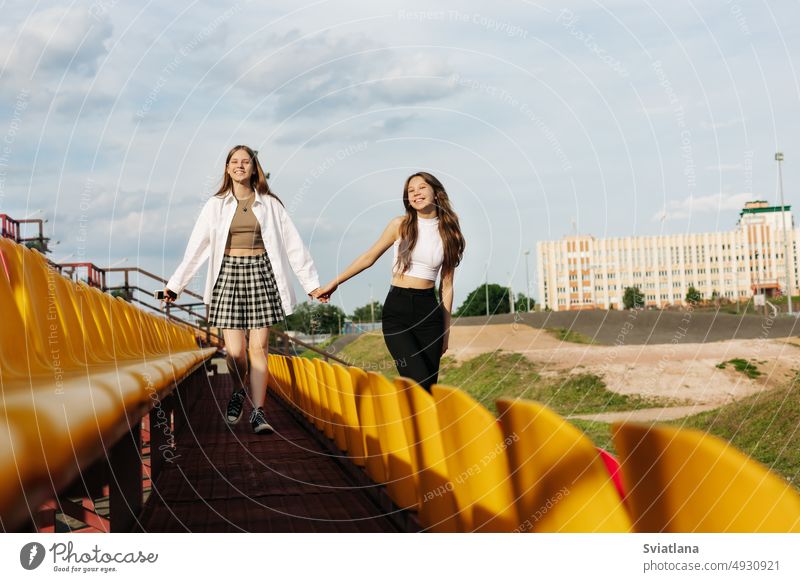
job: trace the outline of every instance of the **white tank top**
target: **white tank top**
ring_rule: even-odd
[[[432,281],[436,281],[443,262],[444,257],[442,240],[438,230],[439,218],[423,218],[417,217],[418,236],[416,244],[412,252],[409,270],[404,273],[405,276],[410,276]],[[393,273],[398,274],[399,270],[398,266],[400,239],[397,239],[393,246],[394,259],[393,264]]]

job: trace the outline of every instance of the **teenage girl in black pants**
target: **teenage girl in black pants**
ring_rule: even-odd
[[[395,362],[399,374],[412,379],[428,391],[437,380],[441,356],[447,351],[453,299],[453,275],[463,255],[465,242],[460,230],[458,218],[452,209],[446,191],[439,180],[427,172],[419,172],[406,179],[403,196],[405,215],[393,219],[375,244],[357,259],[343,272],[313,295],[321,299],[328,299],[338,286],[374,264],[390,246],[394,247],[394,262],[392,284],[383,308],[382,326],[385,342]],[[441,303],[437,301],[434,290],[439,275]]]

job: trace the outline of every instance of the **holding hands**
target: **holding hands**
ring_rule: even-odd
[[[320,287],[308,294],[313,299],[318,300],[323,303],[329,303],[331,294],[337,289],[338,285],[334,283],[330,283],[322,287]]]

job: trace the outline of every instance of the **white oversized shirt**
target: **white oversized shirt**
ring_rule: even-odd
[[[292,286],[288,278],[288,273],[293,270],[304,290],[309,293],[319,287],[319,278],[312,259],[288,213],[280,202],[272,196],[256,193],[252,210],[260,226],[263,240],[275,277],[284,311],[287,316],[293,312],[296,300]],[[214,285],[220,272],[229,229],[237,207],[235,195],[230,193],[224,197],[213,196],[206,202],[191,234],[183,260],[165,286],[180,295],[206,259],[210,261],[203,297],[204,304],[210,304]]]

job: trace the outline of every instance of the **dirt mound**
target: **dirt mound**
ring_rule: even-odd
[[[685,337],[678,337],[668,344],[644,345],[628,345],[624,335],[618,345],[585,345],[560,341],[549,332],[522,324],[507,323],[481,326],[454,326],[451,330],[449,355],[461,362],[483,353],[499,350],[521,353],[541,367],[543,373],[592,373],[602,378],[609,390],[622,394],[635,394],[680,400],[689,405],[721,405],[751,394],[786,383],[800,371],[800,348],[796,339],[737,339],[707,343],[689,343]],[[759,375],[752,379],[729,364],[723,370],[717,365],[733,359],[749,360]]]

